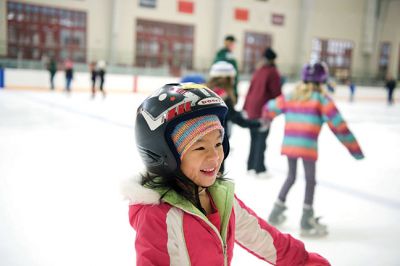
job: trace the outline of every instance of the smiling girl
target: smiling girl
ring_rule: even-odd
[[[135,242],[137,265],[230,265],[233,255],[233,248],[235,242],[257,257],[273,265],[329,265],[329,262],[317,254],[307,252],[303,243],[287,234],[283,234],[259,217],[234,194],[234,184],[220,175],[219,169],[222,162],[229,152],[229,143],[223,128],[227,108],[222,99],[209,89],[201,85],[189,84],[167,84],[142,103],[137,112],[135,129],[137,147],[146,167],[146,173],[141,176],[139,181],[131,179],[124,187],[124,195],[130,200],[129,213],[130,223],[136,231],[136,238]]]

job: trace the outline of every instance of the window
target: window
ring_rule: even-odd
[[[246,32],[245,35],[244,53],[243,68],[244,73],[248,73],[249,74],[253,72],[256,68],[258,63],[262,60],[264,51],[267,47],[271,47],[272,43],[272,39],[271,35],[259,33],[251,32]]]
[[[183,25],[138,19],[136,29],[136,49],[135,62],[137,66],[144,67],[157,67],[168,66],[172,75],[180,75],[181,69],[192,69],[193,65],[193,43],[194,27],[189,25]]]
[[[331,39],[327,40],[314,38],[312,41],[311,61],[322,61],[328,64],[329,68],[330,75],[338,79],[338,80],[345,81],[351,77],[351,68],[352,58],[353,44],[351,41],[341,40],[335,40]]]
[[[44,56],[53,57],[58,61],[62,61],[68,58],[78,62],[86,62],[86,12],[56,8],[10,1],[7,1],[7,37],[8,57],[35,60],[39,60]]]

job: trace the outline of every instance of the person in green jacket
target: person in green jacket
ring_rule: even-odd
[[[53,90],[54,90],[54,78],[57,71],[57,63],[55,59],[53,58],[51,58],[50,61],[47,66],[47,70],[49,71],[50,77],[50,89]]]
[[[219,61],[225,61],[233,65],[236,71],[236,73],[234,83],[234,93],[236,97],[237,100],[238,98],[238,88],[237,90],[238,82],[238,68],[236,60],[234,57],[233,52],[234,47],[236,39],[233,35],[229,35],[225,37],[224,43],[224,47],[219,50],[216,55],[214,59],[213,63],[215,63]]]

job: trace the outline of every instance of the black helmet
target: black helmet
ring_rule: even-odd
[[[183,121],[199,116],[213,114],[217,115],[222,125],[225,123],[225,117],[228,110],[223,100],[215,93],[204,85],[189,83],[178,83],[174,84],[167,84],[156,91],[139,106],[137,112],[135,128],[136,144],[143,161],[148,171],[155,174],[165,175],[179,172],[180,162],[179,156],[171,137],[171,133],[177,124]],[[226,134],[224,134],[223,144],[224,158],[228,157],[229,149],[229,143]]]

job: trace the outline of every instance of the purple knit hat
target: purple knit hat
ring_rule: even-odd
[[[327,81],[328,77],[328,72],[326,64],[318,62],[313,64],[308,64],[303,67],[301,75],[302,80],[305,82],[325,83]]]
[[[219,118],[215,115],[206,115],[187,120],[180,123],[176,126],[172,132],[171,136],[174,144],[181,159],[191,146],[198,140],[212,131],[217,129],[221,130],[222,138],[224,133],[224,129],[220,122]]]

